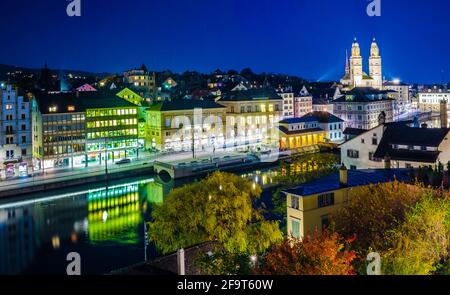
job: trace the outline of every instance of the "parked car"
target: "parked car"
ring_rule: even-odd
[[[125,158],[120,160],[116,162],[114,163],[118,165],[124,164],[131,163],[131,159]]]

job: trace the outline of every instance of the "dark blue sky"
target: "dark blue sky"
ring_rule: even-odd
[[[194,70],[209,72],[217,68],[238,70],[249,66],[256,72],[278,72],[298,75],[309,79],[320,80],[338,79],[344,71],[345,49],[350,49],[354,37],[358,37],[366,64],[371,40],[375,36],[382,53],[384,76],[397,77],[404,81],[430,83],[450,80],[450,0],[382,0],[382,17],[370,17],[365,13],[369,0],[97,0],[82,0],[82,16],[70,18],[66,14],[67,0],[0,0],[0,63],[34,67],[41,67],[46,60],[51,68],[67,68],[84,70],[117,72],[146,63],[149,68],[156,70],[170,69],[175,71]]]

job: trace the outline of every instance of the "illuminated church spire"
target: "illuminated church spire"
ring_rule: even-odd
[[[369,61],[369,74],[373,80],[372,85],[373,88],[379,89],[381,90],[383,86],[382,71],[382,66],[380,52],[379,48],[376,42],[375,38],[374,38],[371,45]]]
[[[361,85],[362,84],[363,74],[362,59],[359,44],[355,37],[355,39],[352,45],[352,54],[350,58],[350,75],[351,83],[352,87],[357,87]]]

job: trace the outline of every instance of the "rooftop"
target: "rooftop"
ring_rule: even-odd
[[[287,135],[298,135],[306,133],[311,133],[324,131],[323,129],[316,127],[317,128],[313,128],[294,130],[289,130],[284,126],[280,126],[278,127],[280,131]]]
[[[409,86],[409,85],[403,82],[391,81],[386,81],[388,82],[384,82],[383,85],[386,86]]]
[[[395,124],[391,125],[387,125],[386,129],[375,153],[374,157],[379,158],[383,158],[388,155],[391,159],[418,162],[416,161],[434,163],[437,159],[440,153],[439,151],[422,151],[416,150],[396,149],[392,148],[392,145],[421,146],[434,147],[438,147],[442,141],[447,139],[446,137],[450,129],[446,128],[415,128],[399,124]]]
[[[259,89],[252,88],[252,89],[237,91],[230,91],[223,94],[221,101],[243,101],[264,100],[282,100],[282,99],[273,88],[257,88]]]
[[[371,87],[356,87],[334,100],[333,102],[367,102],[385,100],[393,100],[387,96],[388,91],[382,90],[378,90]]]
[[[196,108],[205,109],[209,109],[226,108],[226,107],[215,102],[210,100],[196,100],[179,99],[175,100],[168,100],[161,102],[155,104],[149,107],[148,110],[153,111],[167,111],[188,110],[192,110]]]
[[[348,183],[347,187],[355,187],[373,184],[387,183],[396,180],[406,182],[410,181],[412,178],[410,169],[366,169],[362,170],[348,170]],[[293,194],[299,196],[306,196],[333,191],[341,188],[339,176],[339,172],[321,178],[283,191],[283,192]]]
[[[315,112],[311,112],[301,117],[301,119],[303,118],[305,119],[312,118],[316,119],[319,123],[336,123],[343,122],[345,121],[336,116],[328,112],[322,111],[313,111]]]
[[[117,96],[116,95],[116,91],[99,91],[95,92],[74,92],[48,93],[39,93],[35,94],[36,100],[38,104],[40,112],[43,114],[56,113],[63,113],[84,112],[88,109],[107,108],[130,107],[135,107],[137,106]],[[54,107],[56,107],[56,111],[50,113],[50,108]]]
[[[354,128],[347,127],[344,131],[344,135],[354,135],[356,136],[366,132],[367,131],[366,129],[362,129]]]
[[[314,122],[318,122],[317,118],[313,117],[303,117],[305,116],[298,118],[290,118],[282,120],[278,123],[283,124],[292,124],[303,123]]]

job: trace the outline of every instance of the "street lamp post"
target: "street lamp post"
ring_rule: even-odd
[[[107,156],[108,158],[107,151],[107,139],[105,136],[104,140],[105,138],[105,168],[106,178],[108,175],[108,170],[107,159],[108,161]]]

